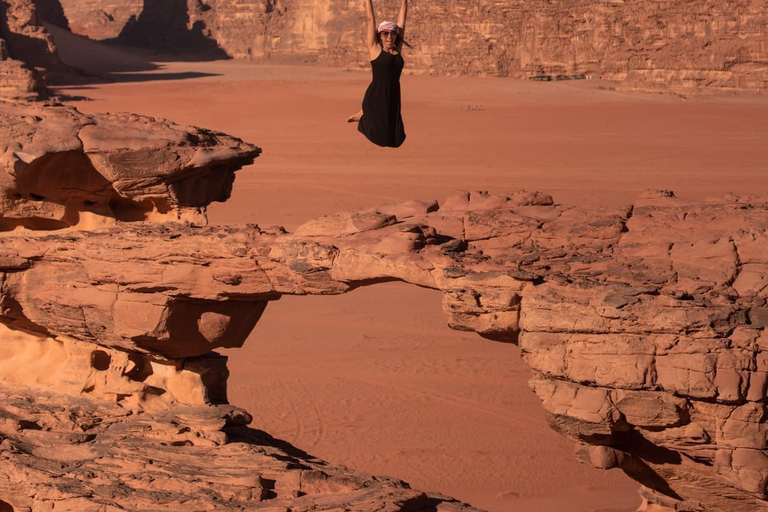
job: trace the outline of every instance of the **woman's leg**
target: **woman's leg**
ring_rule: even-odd
[[[359,122],[363,114],[363,110],[362,109],[350,117],[348,117],[347,122],[351,123],[355,122]]]

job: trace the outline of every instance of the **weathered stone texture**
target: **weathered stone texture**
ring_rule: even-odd
[[[597,0],[498,0],[463,3],[413,3],[410,8],[406,38],[414,47],[406,50],[407,69],[420,73],[529,77],[540,75],[586,75],[621,81],[627,87],[689,89],[698,88],[768,90],[768,5],[762,0],[695,0],[691,1]],[[232,57],[289,59],[355,67],[365,67],[367,59],[363,46],[364,11],[360,0],[175,0],[171,2],[147,0],[145,9],[138,0],[61,0],[72,30],[99,39],[109,38],[159,48],[190,51],[192,41],[213,52],[218,47]],[[387,0],[376,3],[379,19],[396,18],[399,1]],[[160,35],[155,28],[165,26]]]
[[[440,495],[412,490],[405,482],[366,475],[330,465],[248,426],[250,414],[226,404],[227,360],[212,350],[241,345],[268,303],[284,293],[341,293],[351,287],[341,282],[305,278],[306,263],[329,264],[335,249],[321,244],[298,242],[273,247],[262,243],[282,238],[284,232],[266,233],[255,227],[208,230],[186,223],[148,223],[140,203],[202,207],[228,190],[233,172],[259,154],[258,148],[225,135],[134,115],[86,116],[70,108],[4,103],[0,127],[6,138],[2,218],[7,223],[31,204],[25,222],[10,223],[0,240],[0,510],[86,512],[181,510],[285,510],[414,511],[472,512],[476,509]],[[54,232],[63,225],[40,222],[59,204],[76,216],[96,209],[108,219],[102,199],[109,196],[113,216],[115,195],[123,198],[122,210],[134,213],[96,231],[70,229]],[[287,264],[267,256],[272,249],[297,261]]]
[[[411,489],[404,482],[384,477],[375,477],[332,466],[262,432],[245,427],[252,419],[246,412],[230,406],[180,407],[164,411],[137,414],[113,404],[44,393],[33,393],[0,387],[0,509],[16,511],[111,512],[124,511],[137,512],[194,510],[217,511],[263,511],[292,510],[298,512],[344,510],[361,512],[388,511],[437,510],[441,512],[480,512],[452,499]]]
[[[401,483],[336,470],[308,456],[266,448],[263,435],[247,429],[248,415],[226,405],[226,360],[214,352],[218,347],[239,347],[271,301],[286,295],[329,295],[396,279],[441,291],[448,325],[494,340],[518,343],[533,373],[530,385],[548,412],[553,427],[578,443],[580,459],[600,468],[618,467],[643,485],[644,511],[768,512],[768,355],[768,197],[731,197],[703,202],[685,202],[667,191],[648,192],[626,207],[564,207],[545,194],[521,191],[510,195],[458,192],[444,202],[414,201],[331,215],[305,223],[293,232],[249,226],[206,228],[187,223],[155,223],[138,204],[165,205],[177,221],[176,208],[202,206],[222,196],[236,167],[254,159],[259,149],[224,135],[132,115],[86,116],[71,108],[5,104],[0,121],[5,134],[2,217],[6,230],[0,233],[0,382],[9,389],[0,394],[0,505],[20,510],[95,510],[152,510],[159,500],[211,510],[242,510],[281,507],[296,510],[463,510],[451,500],[410,490]],[[93,230],[55,228],[83,226],[55,216],[57,205],[78,216],[99,213],[113,221]],[[119,216],[113,202],[118,195],[130,215]]]
[[[1,0],[0,5],[0,37],[6,40],[10,56],[27,64],[32,67],[51,69],[55,68],[61,64],[56,54],[54,45],[51,37],[42,25],[42,21],[33,0]]]
[[[53,67],[59,64],[51,38],[43,28],[32,0],[1,0],[0,5],[0,98],[17,99],[35,99],[45,92],[45,75],[44,68]]]
[[[438,209],[434,203],[411,203],[331,216],[307,223],[292,234],[247,228],[122,227],[93,232],[71,232],[66,237],[20,231],[4,235],[4,324],[37,336],[64,337],[114,350],[183,362],[219,347],[240,345],[268,302],[284,294],[337,294],[383,279],[396,279],[444,291],[444,309],[453,328],[475,331],[491,339],[519,342],[534,374],[531,384],[558,430],[585,445],[584,458],[598,467],[619,467],[646,486],[645,495],[653,502],[697,510],[768,511],[764,404],[768,372],[764,357],[767,284],[741,274],[764,275],[768,264],[768,204],[763,198],[697,204],[684,202],[667,193],[651,193],[630,208],[579,209],[556,206],[547,195],[523,193],[507,196],[459,193]],[[188,398],[173,390],[179,371],[165,379],[132,384],[118,378],[95,390],[136,407],[168,406],[146,390],[167,388],[169,403],[204,403],[204,379],[195,376]],[[211,384],[211,396],[223,396],[221,384]]]
[[[40,77],[40,74],[31,69],[19,61],[11,58],[8,52],[7,45],[3,39],[0,39],[0,98],[16,100],[32,100],[38,98],[43,88],[43,82]]]
[[[82,227],[137,220],[177,220],[193,222],[203,226],[206,222],[205,207],[213,201],[223,201],[229,198],[235,170],[253,161],[261,150],[236,138],[200,128],[178,126],[170,122],[132,114],[84,115],[71,108],[2,102],[0,106],[0,130],[8,135],[0,150],[0,230],[9,230],[20,226],[35,229],[54,229],[78,225]]]

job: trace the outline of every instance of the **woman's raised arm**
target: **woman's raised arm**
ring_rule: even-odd
[[[402,41],[404,37],[405,28],[407,15],[407,0],[402,0],[402,1],[397,21],[397,24],[401,31],[400,36],[400,40]]]
[[[368,47],[372,60],[377,56],[380,50],[379,44],[376,36],[377,30],[374,11],[373,9],[372,0],[363,0],[366,11],[366,46]]]

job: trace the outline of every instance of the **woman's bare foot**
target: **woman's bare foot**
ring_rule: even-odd
[[[347,121],[348,123],[359,122],[363,114],[363,113],[362,109],[360,111],[353,115],[349,117],[348,117]]]

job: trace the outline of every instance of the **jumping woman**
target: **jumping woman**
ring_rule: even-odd
[[[402,0],[397,22],[385,21],[376,26],[372,0],[364,0],[366,11],[366,45],[370,55],[372,71],[372,81],[365,93],[361,111],[348,118],[348,122],[357,122],[359,131],[375,144],[385,147],[399,147],[406,138],[401,113],[400,77],[404,64],[401,53],[407,13],[407,0]]]

